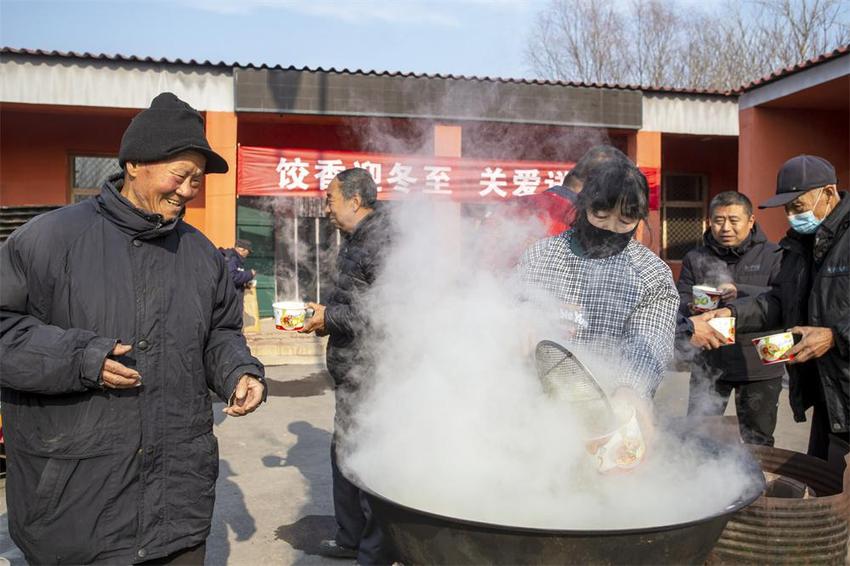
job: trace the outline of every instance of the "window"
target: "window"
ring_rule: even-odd
[[[98,194],[103,183],[110,176],[121,171],[117,157],[72,155],[70,160],[71,172],[71,204],[76,203]]]
[[[665,260],[680,261],[688,251],[700,243],[705,230],[707,179],[705,175],[685,174],[665,174],[663,178],[662,191],[662,254]]]

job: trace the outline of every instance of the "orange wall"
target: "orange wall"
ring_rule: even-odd
[[[129,122],[129,116],[17,110],[2,106],[0,110],[0,205],[60,205],[69,203],[70,182],[69,155],[75,153],[117,155],[121,137]]]
[[[236,228],[236,183],[237,161],[237,118],[234,112],[207,112],[205,119],[206,135],[211,147],[228,162],[229,170],[226,174],[212,174],[205,177],[205,195],[201,198],[196,198],[194,202],[204,202],[204,221],[201,225],[199,210],[195,210],[197,226],[218,247],[229,247],[234,244]],[[187,221],[192,224],[191,211],[187,211]]]
[[[835,167],[838,175],[839,189],[850,190],[850,118],[846,112],[754,107],[740,111],[739,188],[757,205],[775,194],[775,183],[778,170],[787,159],[803,153],[817,155],[829,160]],[[777,240],[782,237],[789,227],[783,210],[779,208],[756,212],[757,219],[772,240]]]
[[[0,105],[0,206],[47,205],[63,205],[69,203],[71,185],[70,156],[74,154],[117,156],[123,133],[138,110],[77,107],[49,107],[34,105],[8,105]],[[186,220],[203,231],[206,191],[203,186],[198,196],[188,204]],[[230,165],[235,171],[235,156]]]

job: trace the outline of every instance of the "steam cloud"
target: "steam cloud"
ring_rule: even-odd
[[[734,450],[718,454],[704,449],[698,441],[666,432],[663,422],[647,461],[633,473],[600,477],[583,446],[589,436],[572,405],[546,397],[533,365],[533,347],[537,339],[550,338],[564,342],[557,301],[522,302],[519,281],[510,268],[526,245],[542,233],[535,221],[479,224],[458,214],[457,205],[411,200],[395,207],[394,215],[399,235],[387,258],[386,269],[365,301],[376,337],[376,367],[373,375],[363,376],[364,386],[351,421],[340,424],[343,466],[365,486],[396,502],[442,515],[504,525],[561,529],[624,529],[685,522],[721,512],[745,491],[753,481]],[[610,358],[587,360],[604,388],[614,382],[616,351]]]

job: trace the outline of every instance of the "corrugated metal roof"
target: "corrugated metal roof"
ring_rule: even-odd
[[[2,47],[0,51],[0,56],[8,54],[73,59],[80,59],[124,62],[181,65],[228,68],[234,65],[221,61],[216,63],[208,60],[204,61],[176,59],[130,56],[118,54],[112,54],[98,53],[65,51]]]
[[[773,72],[759,79],[753,81],[736,90],[737,94],[749,91],[769,83],[779,80],[788,76],[834,59],[850,54],[850,44],[848,44],[837,48],[832,51],[807,60],[797,64]]]
[[[7,54],[59,58],[170,65],[184,65],[217,68],[242,68],[284,70],[320,73],[332,73],[371,76],[380,76],[406,78],[421,78],[535,85],[547,85],[625,90],[659,93],[736,97],[736,92],[707,89],[696,89],[605,83],[593,83],[536,79],[522,79],[472,76],[449,74],[433,74],[395,71],[355,70],[348,69],[299,67],[292,66],[243,64],[236,62],[231,63],[206,61],[131,56],[127,55],[81,52],[1,47],[0,56]]]
[[[434,74],[394,71],[377,71],[373,70],[299,67],[292,66],[243,64],[236,62],[228,63],[223,61],[215,62],[207,60],[142,57],[129,55],[17,48],[7,47],[0,48],[0,56],[7,54],[75,59],[100,60],[104,61],[174,65],[182,65],[230,69],[235,67],[246,68],[320,72],[372,76],[382,76],[406,78],[422,78],[541,85],[547,85],[628,90],[656,93],[685,94],[717,96],[734,96],[842,56],[850,54],[850,43],[832,51],[771,73],[731,91],[723,91],[712,89],[695,89],[659,86],[645,86],[629,84],[597,83],[535,79],[522,79],[472,76],[449,74]]]

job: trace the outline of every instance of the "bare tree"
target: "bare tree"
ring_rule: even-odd
[[[755,0],[755,4],[763,9],[762,27],[776,39],[774,54],[779,65],[790,65],[814,57],[842,44],[850,43],[850,26],[844,18],[848,16],[849,3],[841,0]]]
[[[623,16],[610,5],[592,0],[552,0],[550,7],[539,14],[532,33],[528,56],[534,67],[540,70],[540,74],[551,78],[597,82],[621,82],[627,78],[626,54],[622,40],[626,32]]]
[[[635,48],[635,56],[631,66],[630,79],[640,84],[675,84],[681,82],[684,70],[676,58],[676,50],[681,41],[680,34],[685,18],[674,4],[660,0],[633,0],[631,7],[634,39],[630,42]]]
[[[727,0],[708,11],[673,0],[632,0],[628,3],[594,2],[590,0],[552,0],[539,14],[527,46],[527,59],[539,76],[556,79],[729,90],[777,69],[798,63],[850,42],[850,2],[845,0]]]

